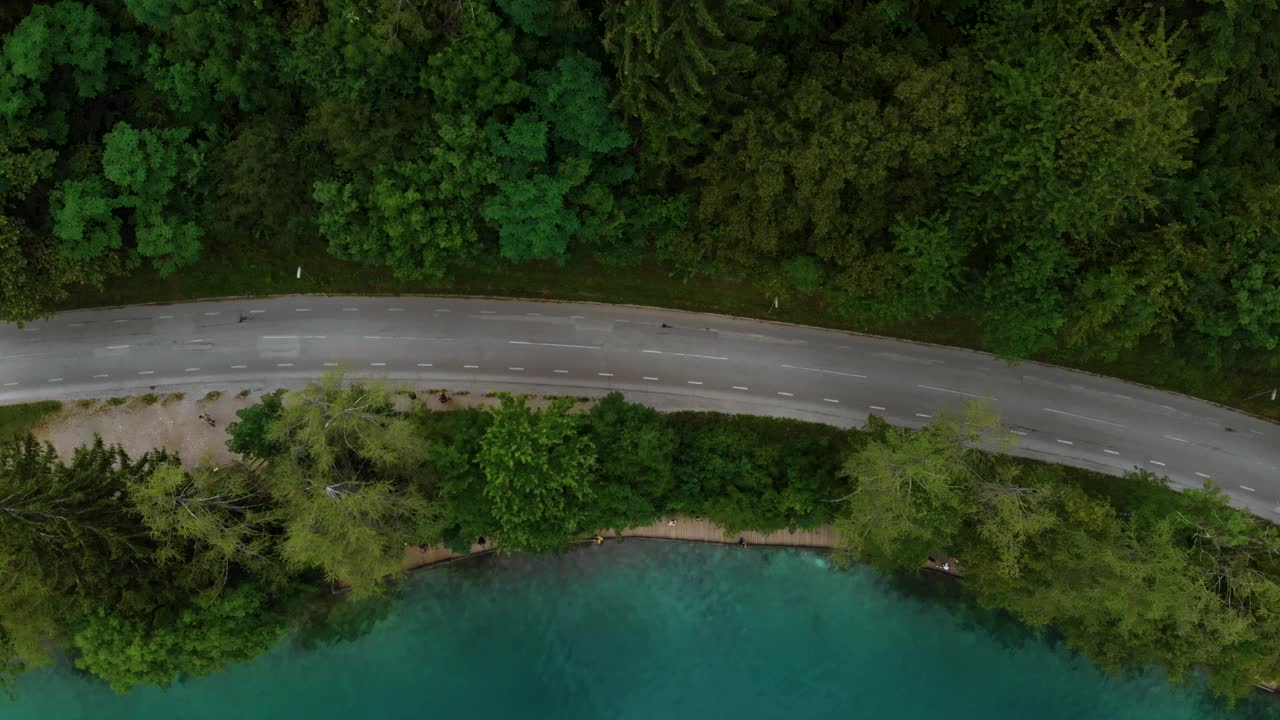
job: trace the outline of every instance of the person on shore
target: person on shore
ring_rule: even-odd
[[[600,535],[597,534],[594,539],[595,544],[600,545],[604,544],[604,538]]]
[[[747,546],[747,544],[744,537],[739,537],[737,543],[739,546],[745,549]]]
[[[668,527],[672,527],[676,525],[676,520],[672,519],[667,522]]]

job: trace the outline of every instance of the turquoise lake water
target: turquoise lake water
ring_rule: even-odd
[[[18,684],[19,702],[0,705],[0,718],[19,720],[195,720],[545,718],[617,720],[664,718],[780,718],[1038,720],[1280,718],[1280,704],[1261,697],[1230,712],[1197,689],[1171,689],[1159,673],[1121,680],[1101,674],[1089,662],[997,618],[956,604],[945,579],[923,579],[910,590],[892,585],[868,570],[839,571],[812,553],[633,540],[575,549],[557,557],[479,558],[413,577],[366,634],[308,644],[292,638],[268,656],[214,676],[162,689],[142,689],[124,697],[58,668],[31,673]]]

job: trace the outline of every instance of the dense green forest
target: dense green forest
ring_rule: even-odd
[[[655,262],[676,278],[746,279],[765,294],[820,303],[826,316],[888,321],[964,320],[980,333],[982,346],[1014,359],[1060,349],[1079,361],[1106,361],[1142,347],[1170,349],[1205,368],[1276,368],[1280,323],[1279,13],[1274,0],[878,0],[283,0],[63,0],[53,3],[12,2],[0,9],[0,317],[35,318],[78,288],[146,276],[198,273],[201,262],[322,246],[339,258],[386,268],[409,281],[442,282],[469,269],[589,259],[613,268]]]
[[[662,414],[613,394],[585,408],[570,398],[531,399],[501,395],[490,408],[433,412],[409,394],[374,383],[347,383],[337,374],[299,391],[269,395],[239,413],[227,443],[244,461],[185,469],[161,449],[135,459],[98,441],[65,459],[27,435],[0,443],[0,556],[7,573],[0,595],[0,644],[6,681],[61,654],[118,690],[211,673],[266,651],[287,636],[303,644],[360,631],[333,618],[360,619],[362,601],[377,607],[401,570],[407,545],[446,543],[464,552],[481,535],[505,551],[554,552],[597,531],[649,524],[664,516],[706,517],[732,532],[836,525],[836,558],[896,572],[917,573],[926,555],[945,549],[963,559],[966,577],[960,592],[1054,634],[1112,671],[1164,666],[1175,680],[1206,668],[1214,690],[1238,698],[1257,680],[1280,678],[1280,540],[1275,526],[1229,506],[1217,490],[1174,492],[1145,472],[1120,480],[1087,471],[1020,460],[1001,453],[1011,436],[980,406],[962,417],[938,416],[922,433],[893,428],[873,416],[865,429],[850,431],[787,420],[705,413]],[[333,604],[328,582],[349,582],[353,601]]]

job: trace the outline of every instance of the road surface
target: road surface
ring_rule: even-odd
[[[1013,366],[983,353],[812,328],[675,311],[607,305],[472,299],[291,296],[68,312],[21,328],[9,324],[0,329],[0,403],[110,395],[204,386],[295,385],[341,364],[354,372],[414,383],[416,387],[590,395],[619,390],[631,399],[666,410],[701,409],[788,417],[856,427],[872,412],[900,425],[920,427],[942,408],[958,408],[972,399],[989,399],[1018,438],[1017,454],[1119,474],[1137,467],[1167,476],[1176,487],[1198,486],[1213,478],[1239,505],[1270,519],[1280,519],[1280,426],[1201,401],[1107,378],[1031,363]]]

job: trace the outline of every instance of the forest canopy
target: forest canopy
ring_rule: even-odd
[[[1138,3],[1125,0],[431,0],[126,0],[10,3],[0,14],[0,318],[25,321],[49,312],[75,288],[127,281],[132,273],[197,273],[201,259],[322,245],[339,258],[384,268],[409,281],[444,282],[463,269],[589,258],[615,267],[658,261],[675,276],[747,280],[769,295],[813,297],[830,316],[912,322],[963,318],[980,332],[983,346],[1011,359],[1057,349],[1100,362],[1155,343],[1212,366],[1275,367],[1280,338],[1280,170],[1276,139],[1280,94],[1271,71],[1280,61],[1280,11],[1267,1]]]

